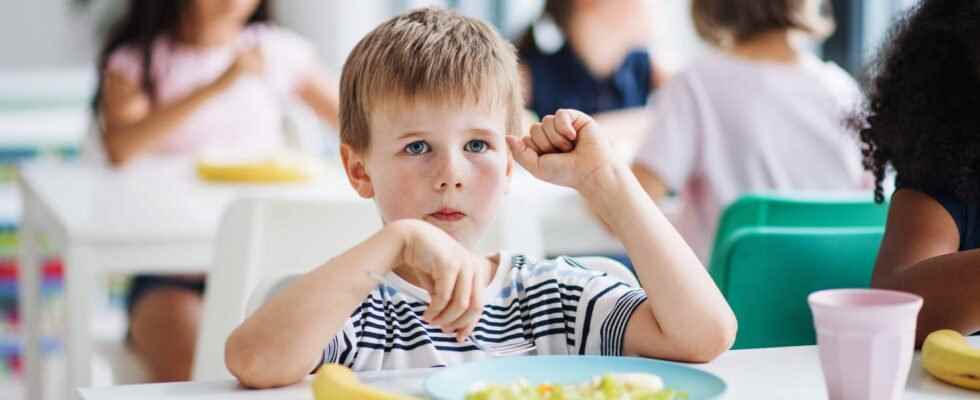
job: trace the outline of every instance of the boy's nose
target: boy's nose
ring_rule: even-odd
[[[437,189],[441,190],[445,190],[446,189],[451,185],[455,186],[456,189],[461,189],[462,187],[462,182],[461,182],[457,180],[453,182],[451,182],[447,180],[441,180],[441,181],[438,186]]]
[[[441,160],[442,161],[435,182],[435,190],[440,191],[448,190],[452,188],[458,190],[463,188],[463,164],[452,155],[448,155]]]

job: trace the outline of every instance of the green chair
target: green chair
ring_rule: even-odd
[[[815,344],[815,335],[806,296],[815,291],[824,289],[869,287],[875,259],[883,232],[883,228],[790,228],[757,227],[741,229],[721,245],[716,266],[721,269],[724,279],[719,286],[735,313],[739,326],[734,348],[750,348]]]
[[[769,226],[776,227],[883,227],[886,221],[888,204],[875,204],[869,192],[867,195],[792,195],[788,194],[776,195],[752,194],[741,197],[725,209],[719,221],[712,251],[709,270],[715,275],[717,254],[721,245],[741,228]]]

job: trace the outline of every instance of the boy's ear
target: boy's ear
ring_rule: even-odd
[[[341,144],[340,152],[344,168],[349,181],[352,187],[362,197],[368,199],[373,198],[374,194],[373,186],[370,177],[367,173],[363,155],[347,144]]]

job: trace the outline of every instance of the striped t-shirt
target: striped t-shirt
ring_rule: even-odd
[[[627,323],[632,314],[646,298],[644,291],[601,272],[587,269],[572,258],[563,257],[531,263],[524,256],[502,254],[495,275],[486,291],[485,308],[473,334],[483,343],[508,343],[534,340],[536,348],[531,354],[548,355],[621,355]],[[324,350],[323,358],[325,363],[339,363],[358,371],[437,367],[448,366],[491,357],[470,343],[458,343],[454,337],[420,319],[426,305],[396,290],[389,284],[383,284],[370,293]],[[429,299],[427,292],[410,284],[390,273],[385,279],[400,281],[400,286],[412,289],[418,298]]]

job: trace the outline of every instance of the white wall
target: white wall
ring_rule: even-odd
[[[91,6],[79,8],[73,0],[4,0],[0,6],[0,53],[0,69],[20,69],[39,66],[73,66],[93,63],[99,46],[99,41],[96,37],[96,27],[106,11],[106,7],[116,0],[91,0]]]
[[[372,0],[353,2],[327,0],[280,0],[272,3],[273,13],[279,23],[302,34],[314,42],[326,67],[338,74],[347,55],[361,37],[394,13],[394,8],[391,1]]]

